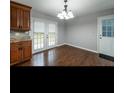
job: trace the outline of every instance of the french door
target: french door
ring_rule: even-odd
[[[52,48],[56,46],[57,36],[57,24],[54,22],[50,22],[39,19],[33,18],[33,36],[32,34],[33,42],[33,51],[34,53],[39,52],[46,49]]]
[[[56,35],[56,29],[57,31],[56,26],[54,23],[48,23],[48,27],[47,38],[47,47],[48,49],[54,47],[55,47],[56,43],[57,36]]]
[[[98,50],[100,54],[108,55],[109,56],[114,57],[114,17],[115,16],[112,15],[108,16],[100,17],[98,20]]]

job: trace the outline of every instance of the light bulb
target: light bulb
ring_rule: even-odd
[[[70,11],[69,10],[68,14],[70,18],[74,18],[74,16],[72,12]]]
[[[62,16],[58,18],[63,19],[65,18]]]
[[[62,11],[62,15],[65,16],[66,16],[67,13],[64,11]]]
[[[65,17],[66,20],[70,19],[70,18],[67,14]]]
[[[64,19],[63,15],[61,14],[63,13],[60,13],[56,16],[60,19]]]
[[[74,18],[74,16],[72,12],[71,13],[71,9],[69,12],[67,12],[63,10],[63,11],[56,16],[60,19],[66,19],[67,20],[71,18]]]
[[[57,16],[58,17],[62,16],[61,15],[60,12]]]

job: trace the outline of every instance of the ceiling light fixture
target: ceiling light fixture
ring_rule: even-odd
[[[74,18],[74,16],[71,10],[68,11],[67,9],[68,5],[66,4],[67,2],[67,0],[64,0],[65,3],[63,11],[60,13],[59,12],[57,16],[59,19],[63,19],[67,20],[73,18]]]

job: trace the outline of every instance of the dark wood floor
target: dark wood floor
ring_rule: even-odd
[[[114,62],[106,60],[107,59],[103,59],[98,56],[98,54],[87,51],[80,49],[65,45],[63,46],[54,48],[40,53],[33,55],[33,57],[31,61],[26,62],[16,65],[19,66],[113,66]]]

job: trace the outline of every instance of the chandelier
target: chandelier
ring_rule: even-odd
[[[63,19],[67,20],[73,18],[74,18],[74,16],[71,10],[68,11],[67,9],[68,5],[66,4],[67,2],[67,0],[64,0],[65,3],[63,11],[60,13],[59,12],[57,16],[59,19]]]

